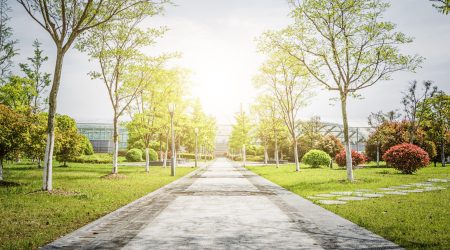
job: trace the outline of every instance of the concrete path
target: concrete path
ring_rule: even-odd
[[[64,248],[69,249],[239,249],[400,249],[398,246],[292,193],[241,167],[235,166],[227,159],[218,159],[215,163],[206,168],[201,169],[146,196],[44,247],[46,249]]]

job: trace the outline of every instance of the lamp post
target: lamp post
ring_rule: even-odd
[[[171,119],[171,140],[171,149],[172,153],[171,158],[171,176],[175,176],[175,160],[176,162],[175,153],[175,141],[174,128],[173,119],[175,108],[175,104],[173,103],[169,103],[168,107]]]
[[[197,128],[194,129],[195,135],[195,166],[197,169],[198,156],[197,141],[199,129]]]

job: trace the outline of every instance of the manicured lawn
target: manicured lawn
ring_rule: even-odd
[[[0,185],[0,249],[23,249],[36,248],[76,229],[120,207],[157,189],[194,170],[194,168],[178,168],[176,177],[170,177],[170,168],[151,167],[150,174],[146,174],[143,167],[119,167],[120,174],[124,174],[127,178],[119,178],[115,179],[101,178],[111,172],[111,166],[107,164],[85,164],[69,163],[70,168],[54,167],[54,193],[50,194],[39,191],[42,181],[42,169],[38,169],[32,165],[6,165],[4,178],[10,185]],[[61,165],[54,162],[55,166]]]
[[[364,227],[408,249],[450,249],[450,182],[438,185],[448,189],[421,193],[412,193],[405,196],[399,195],[388,195],[384,197],[359,201],[351,201],[343,205],[320,205],[331,211],[348,219],[359,225]],[[322,168],[318,169],[304,168],[299,173],[295,172],[295,165],[283,165],[278,169],[273,166],[257,167],[247,167],[252,171],[303,197],[328,193],[335,191],[354,191],[358,189],[371,189],[375,191],[379,188],[426,181],[430,178],[450,179],[450,167],[427,167],[412,175],[404,175],[391,168],[367,168],[355,170],[356,182],[350,183],[346,181],[346,171],[342,169],[336,169]]]

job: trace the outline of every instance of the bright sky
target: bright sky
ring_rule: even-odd
[[[169,52],[177,51],[182,53],[183,57],[176,61],[177,65],[192,70],[192,96],[200,98],[206,112],[215,116],[219,123],[232,123],[234,113],[239,110],[240,103],[247,107],[255,96],[251,81],[263,59],[256,51],[255,38],[265,30],[282,28],[290,22],[287,3],[283,0],[174,0],[176,6],[169,6],[164,16],[149,19],[156,26],[166,25],[170,30],[152,51]],[[434,80],[440,89],[450,92],[450,15],[446,16],[438,13],[427,0],[397,0],[392,2],[392,7],[386,14],[387,19],[397,24],[400,31],[416,38],[415,42],[404,49],[409,53],[417,53],[427,58],[423,68],[416,73],[396,73],[392,81],[382,82],[362,92],[364,99],[351,101],[348,108],[350,121],[356,126],[365,123],[371,111],[401,109],[400,100],[402,91],[406,90],[409,80]],[[96,121],[107,122],[111,121],[112,111],[103,82],[90,80],[86,73],[98,67],[96,62],[88,62],[88,57],[72,48],[65,58],[61,87],[58,98],[58,112],[70,115],[80,121]],[[47,69],[51,74],[54,61],[54,46],[48,34],[31,20],[16,2],[11,1],[13,11],[11,23],[14,29],[14,35],[19,41],[20,55],[16,58],[16,62],[24,62],[32,53],[32,41],[37,38],[43,43],[43,48],[50,58]],[[305,119],[318,114],[324,121],[341,122],[340,107],[329,100],[335,94],[324,91],[318,91],[317,95],[308,107],[304,109],[301,119]]]

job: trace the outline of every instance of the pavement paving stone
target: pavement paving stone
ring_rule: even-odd
[[[348,202],[337,200],[319,200],[318,202],[322,204],[331,205],[338,205],[345,204]]]
[[[43,247],[43,249],[401,249],[399,246],[277,185],[225,159],[219,159],[209,166],[202,168],[95,221]],[[335,200],[317,200],[321,203],[345,204],[345,201]]]
[[[346,196],[344,197],[339,197],[338,200],[343,201],[356,201],[365,200],[368,198],[362,197],[350,196]]]
[[[388,192],[384,192],[384,194],[395,195],[406,195],[409,193],[397,191],[386,191]]]

